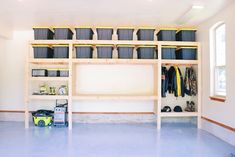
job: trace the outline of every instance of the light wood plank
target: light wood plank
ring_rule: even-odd
[[[32,95],[28,97],[30,98],[28,99],[35,100],[49,100],[64,99],[68,99],[68,96],[53,95]]]
[[[200,62],[197,60],[164,60],[162,59],[161,61],[162,65],[190,65],[188,66],[195,65],[196,65]]]
[[[70,79],[67,77],[30,77],[30,80],[33,81],[67,81]]]
[[[31,59],[30,58],[29,63],[36,64],[68,64],[69,63],[69,59]]]
[[[198,112],[163,112],[165,113],[160,113],[160,116],[163,117],[195,117],[199,116]]]

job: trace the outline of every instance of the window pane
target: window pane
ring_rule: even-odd
[[[217,66],[221,66],[225,65],[225,24],[224,24],[220,26],[215,30],[215,53],[216,51],[215,58],[216,56],[215,61],[215,65]]]
[[[225,67],[215,67],[215,94],[218,95],[226,95],[226,78]]]

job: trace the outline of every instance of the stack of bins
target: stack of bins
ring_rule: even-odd
[[[154,59],[154,54],[156,50],[156,47],[154,46],[139,46],[137,49],[137,55],[138,59]],[[156,58],[158,58],[158,56],[156,53]]]
[[[93,58],[93,49],[92,45],[75,45],[76,53],[76,58]]]
[[[71,29],[67,27],[54,27],[53,30],[54,28],[55,35],[55,39],[58,40],[69,40],[73,39],[73,33]]]
[[[112,58],[113,54],[112,52],[113,50],[113,45],[96,45],[97,49],[97,57],[100,58]]]
[[[37,40],[52,40],[54,36],[54,35],[53,31],[49,28],[47,27],[33,27],[34,33],[34,39]]]
[[[118,54],[118,58],[123,59],[133,59],[133,54],[134,46],[132,45],[117,45]]]
[[[179,47],[181,48],[177,49],[176,54],[176,59],[189,60],[196,60],[197,58],[197,47]]]
[[[154,39],[154,34],[155,28],[148,28],[142,27],[138,29],[137,34],[137,38],[138,40],[153,41]]]
[[[111,27],[97,27],[96,30],[97,30],[97,34],[98,40],[112,40],[113,30],[113,28]]]
[[[53,49],[48,45],[33,45],[34,54],[34,58],[53,58]]]
[[[175,28],[160,28],[158,33],[157,34],[158,41],[176,41],[176,35],[177,29]]]
[[[178,47],[174,46],[162,46],[162,59],[176,59],[176,48]]]
[[[52,46],[54,50],[54,54],[53,58],[69,58],[69,45],[54,45]]]
[[[196,29],[179,29],[177,32],[176,37],[178,42],[179,41],[193,41],[191,42],[196,41]]]
[[[133,36],[134,28],[130,27],[119,27],[117,30],[118,40],[133,40]]]
[[[79,40],[92,40],[93,38],[94,33],[91,27],[77,27],[75,28],[76,32],[76,39]]]

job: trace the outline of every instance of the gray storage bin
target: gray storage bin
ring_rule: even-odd
[[[53,45],[54,53],[54,54],[53,58],[69,58],[69,46],[67,45]]]
[[[177,41],[196,41],[196,30],[194,29],[182,29],[177,32],[176,37]]]
[[[34,39],[37,40],[49,40],[53,39],[54,35],[53,31],[49,28],[37,27],[35,27],[33,28],[34,32]]]
[[[154,39],[154,33],[155,29],[153,28],[140,28],[137,32],[137,36],[138,40],[140,40],[153,41]]]
[[[96,27],[97,33],[98,40],[112,40],[113,28],[105,27],[98,27],[97,29]]]
[[[92,40],[93,39],[93,35],[94,33],[92,29],[93,28],[89,28],[82,27],[78,28],[75,28],[76,32],[76,39],[79,40]]]
[[[155,46],[139,46],[137,49],[137,55],[138,59],[154,59],[154,55],[156,48]],[[156,54],[156,58],[158,57]]]
[[[176,52],[176,59],[189,60],[196,60],[197,58],[197,47],[183,47],[179,48]]]
[[[45,69],[32,69],[32,77],[46,77],[47,75],[47,70]]]
[[[176,59],[176,47],[174,46],[163,46],[162,49],[162,59]]]
[[[159,32],[157,34],[158,41],[176,41],[176,35],[177,29],[172,29],[174,28],[170,29],[172,28],[166,29],[168,28],[159,30]]]
[[[59,70],[57,69],[47,69],[48,78],[49,77],[58,77],[59,75]]]
[[[112,58],[113,54],[112,52],[113,50],[113,45],[98,45],[96,46],[97,48],[97,57],[100,58]]]
[[[59,76],[62,77],[69,77],[69,70],[67,69],[59,69]]]
[[[54,30],[55,36],[54,36],[56,40],[66,40],[70,39],[70,41],[73,37],[73,33],[71,29],[69,28],[61,28],[57,27],[59,28],[54,28]]]
[[[33,45],[34,54],[34,58],[53,58],[53,49],[47,45]]]
[[[123,59],[132,59],[133,58],[133,54],[134,46],[130,45],[119,45],[117,46],[118,54],[118,58]]]
[[[75,45],[76,53],[76,58],[93,58],[93,49],[92,45]]]
[[[118,40],[133,40],[133,36],[134,28],[118,28],[117,30]]]

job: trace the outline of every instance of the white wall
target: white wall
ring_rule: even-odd
[[[234,68],[235,66],[235,23],[234,19],[235,9],[235,3],[232,4],[219,13],[215,16],[208,20],[204,23],[200,25],[198,32],[198,39],[202,44],[202,82],[203,86],[202,91],[202,116],[206,117],[232,127],[235,128],[235,95],[234,97],[235,89],[235,82],[234,84],[235,76]],[[225,103],[213,101],[209,99],[210,93],[210,72],[209,74],[210,66],[210,62],[209,35],[209,31],[211,27],[215,24],[220,21],[224,21],[226,25],[226,64],[227,62],[226,68],[226,72],[227,94]],[[209,130],[207,127],[207,130],[224,139],[220,133],[222,132],[216,132],[215,129],[210,128]]]

